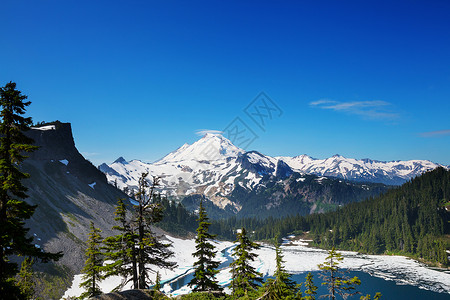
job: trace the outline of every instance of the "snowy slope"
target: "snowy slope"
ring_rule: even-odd
[[[354,271],[363,271],[373,276],[393,281],[400,285],[409,285],[437,292],[450,293],[450,274],[428,268],[423,264],[409,258],[401,256],[373,255],[366,255],[348,251],[340,252],[344,258],[341,267]],[[192,274],[195,260],[191,254],[195,249],[195,242],[192,238],[187,240],[166,236],[172,244],[174,256],[171,260],[177,262],[178,266],[173,270],[160,269],[153,267],[161,276],[162,290],[171,297],[188,293],[192,290],[187,286],[187,279],[184,286],[174,291],[169,284],[186,274]],[[318,271],[318,264],[322,264],[327,256],[327,251],[306,246],[308,242],[301,240],[293,240],[283,239],[282,248],[286,270],[293,275],[306,272]],[[257,258],[251,265],[265,276],[273,276],[276,268],[275,259],[275,249],[271,246],[263,244],[261,248],[255,251]],[[215,246],[218,253],[216,259],[223,263],[229,257],[233,248],[233,242],[216,241]],[[71,287],[65,292],[64,297],[76,297],[85,291],[78,286],[82,281],[83,274],[77,274],[74,279]],[[121,282],[121,278],[116,275],[98,283],[103,292],[108,293]],[[226,266],[216,276],[216,280],[224,287],[231,282],[231,266]],[[155,280],[155,273],[150,273],[150,279]],[[130,289],[132,284],[128,284],[123,290]]]
[[[196,194],[202,194],[206,196],[220,209],[230,205],[237,211],[241,210],[239,205],[229,200],[229,196],[238,185],[248,190],[254,190],[264,176],[274,176],[280,179],[287,178],[294,172],[341,178],[356,181],[363,181],[381,183],[392,185],[401,184],[414,177],[440,166],[432,162],[421,160],[382,162],[368,159],[357,160],[336,155],[326,159],[315,159],[306,155],[291,157],[270,157],[255,151],[246,152],[232,144],[229,140],[218,134],[207,134],[191,145],[186,144],[157,161],[153,163],[147,163],[137,160],[127,161],[121,157],[109,165],[103,164],[99,167],[107,176],[109,181],[122,189],[126,187],[131,190],[137,188],[138,180],[142,173],[147,172],[152,176],[160,176],[160,191],[167,196],[180,197]]]
[[[191,145],[186,144],[153,164],[149,164],[138,160],[126,161],[122,158],[109,165],[103,164],[99,168],[107,174],[108,180],[113,183],[117,182],[118,187],[122,188],[127,187],[131,189],[136,189],[138,180],[142,173],[147,172],[151,175],[160,177],[160,189],[163,194],[170,196],[186,196],[192,194],[205,194],[219,207],[223,208],[229,204],[235,206],[226,197],[234,188],[235,177],[242,175],[243,170],[235,160],[246,152],[235,146],[227,139],[220,135],[207,134]],[[255,176],[251,176],[254,184],[258,180]]]
[[[385,162],[368,159],[363,159],[359,160],[336,155],[326,159],[315,159],[305,155],[301,155],[294,157],[277,157],[288,164],[295,171],[309,174],[313,174],[321,176],[330,176],[357,181],[377,182],[392,185],[398,185],[427,171],[434,169],[441,165],[425,160],[393,161]]]

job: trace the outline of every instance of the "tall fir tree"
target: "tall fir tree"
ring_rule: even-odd
[[[16,283],[19,288],[24,299],[33,299],[35,294],[35,290],[34,273],[32,267],[34,262],[32,258],[28,257],[27,257],[21,262],[21,267],[16,279],[17,283]]]
[[[160,196],[156,192],[156,188],[159,184],[159,178],[154,175],[150,184],[147,179],[148,173],[143,173],[139,181],[138,191],[136,194],[136,199],[139,204],[135,206],[136,212],[133,221],[136,227],[137,239],[137,256],[138,278],[138,288],[143,289],[148,288],[152,283],[148,273],[155,272],[152,267],[171,269],[175,267],[177,263],[168,260],[174,254],[169,248],[171,244],[162,242],[153,232],[152,226],[156,223],[160,222],[163,218],[163,209]]]
[[[275,241],[276,267],[273,280],[272,278],[267,280],[264,284],[263,289],[264,293],[261,299],[301,299],[302,295],[300,289],[301,285],[295,283],[291,278],[292,275],[287,272],[284,266],[282,251],[279,243]],[[278,237],[274,240],[278,241]]]
[[[90,228],[90,232],[88,236],[86,254],[86,258],[85,265],[82,270],[84,274],[82,278],[84,280],[79,286],[86,289],[86,291],[82,293],[80,297],[83,299],[85,298],[94,297],[102,293],[99,287],[99,283],[103,278],[102,273],[102,268],[104,260],[103,254],[101,251],[101,246],[102,238],[100,234],[101,230],[95,227],[93,222],[91,220]]]
[[[362,284],[358,277],[349,278],[340,270],[339,265],[343,259],[342,254],[336,251],[334,247],[328,251],[328,255],[326,258],[324,263],[318,265],[319,269],[322,270],[322,274],[319,275],[323,281],[322,285],[327,286],[328,294],[324,296],[330,299],[335,300],[337,295],[339,295],[343,298],[346,299],[350,296],[360,293],[355,291],[355,286]]]
[[[10,261],[8,257],[15,255],[34,257],[40,259],[43,263],[52,260],[58,260],[63,254],[47,253],[33,244],[33,237],[27,237],[29,229],[25,227],[25,221],[32,216],[36,207],[22,200],[28,197],[26,193],[27,189],[22,183],[23,179],[29,178],[29,174],[20,171],[20,165],[26,158],[25,153],[34,151],[38,148],[32,145],[33,141],[24,134],[32,124],[31,117],[23,117],[30,102],[26,101],[27,97],[17,90],[15,83],[11,82],[0,88],[0,102],[1,110],[0,115],[1,119],[0,124],[0,242],[0,295],[15,295],[20,298],[19,292],[14,283],[14,277],[18,270],[17,264]]]
[[[258,283],[263,283],[262,275],[259,271],[258,273],[255,268],[251,266],[251,264],[257,256],[256,254],[251,252],[253,250],[259,249],[261,246],[253,242],[248,238],[245,228],[242,228],[237,234],[237,238],[235,242],[237,244],[233,251],[234,260],[230,265],[232,268],[232,279],[231,284],[233,296],[238,297],[248,294],[249,291],[254,291],[258,285]]]
[[[314,285],[313,278],[314,277],[311,272],[308,272],[305,282],[305,289],[306,287],[304,294],[307,294],[301,299],[304,300],[315,300],[315,296],[317,293],[317,291],[318,287]]]
[[[121,276],[123,279],[121,283],[115,288],[119,290],[127,283],[132,280],[134,289],[138,289],[137,252],[138,236],[127,218],[127,209],[123,199],[119,199],[115,212],[115,221],[119,224],[112,227],[113,230],[117,230],[120,234],[105,238],[103,242],[104,246],[104,253],[106,260],[111,261],[104,266],[105,277],[116,276]]]
[[[210,224],[208,216],[201,200],[199,208],[199,215],[197,220],[198,224],[197,232],[197,236],[195,241],[196,245],[196,251],[192,255],[198,259],[194,264],[195,271],[194,274],[194,278],[190,281],[188,285],[193,288],[193,291],[221,291],[222,288],[215,279],[215,275],[218,273],[217,269],[221,262],[213,260],[216,254],[215,247],[210,241],[216,236],[211,234],[208,232]]]

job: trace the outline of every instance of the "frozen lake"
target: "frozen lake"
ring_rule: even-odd
[[[364,255],[353,252],[340,251],[344,257],[341,267],[349,270],[352,275],[360,277],[362,284],[358,290],[365,294],[369,293],[373,295],[377,292],[381,292],[384,299],[423,299],[427,297],[431,299],[450,299],[450,273],[431,269],[416,261],[402,256]],[[175,270],[160,270],[164,292],[173,295],[184,294],[190,291],[186,284],[190,281],[194,259],[191,255],[195,248],[195,240],[186,240],[168,237],[173,242],[174,260],[179,264]],[[318,276],[318,265],[324,261],[328,253],[324,250],[306,247],[307,243],[303,241],[288,242],[286,239],[282,246],[286,270],[293,274],[293,280],[303,282],[307,272],[314,272],[316,285],[320,286],[321,281]],[[218,256],[222,263],[220,272],[217,276],[219,283],[224,286],[228,285],[231,279],[230,269],[228,265],[233,244],[229,242],[217,242]],[[258,257],[255,263],[255,267],[266,276],[271,276],[275,269],[275,252],[273,247],[266,245],[256,251]],[[104,293],[111,290],[120,282],[120,278],[110,278],[100,283]],[[66,292],[65,296],[78,296],[82,292],[78,287],[81,275],[76,275],[72,287]],[[359,299],[359,296],[353,298]]]

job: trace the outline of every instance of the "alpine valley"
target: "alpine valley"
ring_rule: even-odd
[[[362,161],[335,156],[326,160],[316,160],[306,156],[294,157],[269,157],[255,151],[247,152],[235,146],[227,139],[219,135],[207,135],[191,145],[185,145],[151,165],[137,160],[127,162],[122,157],[109,166],[104,164],[97,168],[84,158],[76,149],[70,123],[52,122],[32,128],[27,133],[39,148],[26,159],[22,166],[31,177],[23,182],[28,186],[29,203],[37,206],[35,214],[26,222],[36,245],[47,251],[64,251],[64,256],[55,264],[40,264],[37,268],[42,282],[37,288],[39,294],[57,300],[71,284],[73,276],[81,272],[90,222],[94,221],[96,227],[101,228],[103,236],[110,236],[115,233],[111,228],[116,225],[114,213],[118,198],[126,198],[125,190],[131,195],[142,172],[161,177],[160,191],[169,198],[180,202],[191,211],[198,210],[198,203],[201,198],[212,220],[232,216],[243,217],[277,217],[326,211],[382,193],[391,187],[380,182],[392,177],[394,183],[401,179],[405,181],[427,170],[439,166],[428,161],[417,161],[384,163],[366,160]],[[195,231],[195,216],[186,212],[181,206],[171,204],[165,208],[165,221],[157,226],[170,232]],[[193,240],[178,240],[166,235],[168,239],[175,241],[174,250],[190,257],[190,253],[185,254],[185,244]],[[78,287],[78,282],[74,281],[73,287]],[[192,263],[191,258],[186,266]]]
[[[333,210],[340,206],[380,194],[393,185],[399,185],[425,172],[441,165],[425,160],[396,161],[386,162],[367,159],[354,159],[336,155],[326,159],[316,159],[306,155],[291,157],[271,157],[256,151],[245,151],[234,145],[231,141],[219,134],[207,134],[191,145],[185,144],[154,163],[146,163],[139,160],[126,161],[122,156],[109,165],[104,163],[99,166],[100,170],[106,174],[109,182],[131,195],[137,187],[139,178],[143,172],[160,178],[160,192],[170,199],[181,202],[189,210],[194,211],[198,206],[200,199],[204,200],[209,215],[213,218],[221,218],[235,215],[239,217],[254,217],[283,216],[297,214],[302,215]]]

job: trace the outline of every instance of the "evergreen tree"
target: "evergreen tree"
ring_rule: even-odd
[[[236,258],[230,265],[232,268],[232,278],[231,285],[234,297],[239,297],[245,295],[247,295],[248,291],[252,291],[263,281],[261,272],[257,272],[255,268],[251,266],[251,262],[253,262],[258,255],[251,253],[252,250],[259,249],[261,246],[253,242],[248,238],[245,228],[242,228],[237,234],[237,238],[235,242],[237,244],[233,251],[232,255]]]
[[[123,201],[123,199],[119,199],[115,212],[115,221],[120,225],[113,226],[112,229],[119,231],[118,235],[105,238],[103,242],[106,260],[113,261],[104,265],[105,278],[111,276],[121,276],[123,279],[120,285],[114,289],[120,290],[124,285],[130,281],[133,281],[133,286],[136,290],[138,288],[137,253],[138,236],[133,229],[130,223],[130,220],[127,220],[127,211],[126,206]]]
[[[315,244],[328,249],[334,246],[344,250],[358,251],[368,253],[381,254],[387,252],[414,254],[426,260],[436,262],[444,266],[448,266],[450,262],[447,258],[446,249],[446,236],[450,234],[450,171],[440,167],[417,177],[401,186],[390,189],[385,193],[375,198],[370,198],[362,202],[349,204],[333,212],[303,216],[298,216],[275,220],[260,221],[253,227],[246,227],[256,230],[256,238],[261,239],[273,238],[277,232],[284,232],[288,233],[308,230]],[[241,224],[249,220],[240,220]]]
[[[138,191],[136,194],[136,200],[139,204],[136,206],[136,213],[133,219],[134,225],[136,226],[137,240],[137,256],[138,278],[138,289],[147,289],[152,282],[147,274],[154,271],[150,268],[153,266],[171,269],[176,266],[176,263],[167,260],[174,254],[169,250],[170,244],[161,242],[152,231],[151,226],[163,219],[163,210],[160,197],[156,193],[156,188],[159,184],[159,178],[154,176],[151,185],[147,180],[148,173],[143,173],[139,181]]]
[[[80,295],[81,298],[93,297],[102,294],[98,284],[103,278],[101,272],[104,259],[103,260],[103,255],[100,249],[102,239],[100,234],[101,230],[95,227],[93,222],[91,220],[90,228],[90,232],[88,236],[86,255],[85,265],[82,270],[84,274],[82,278],[84,281],[79,286],[86,289],[86,291]]]
[[[315,296],[317,293],[317,291],[318,287],[314,285],[313,278],[313,276],[311,272],[308,272],[307,277],[306,275],[305,287],[306,289],[304,293],[307,295],[303,297],[302,300],[315,300]]]
[[[328,255],[324,263],[318,265],[319,269],[323,271],[323,273],[319,275],[323,281],[322,285],[326,285],[328,290],[329,294],[325,295],[324,296],[330,299],[335,300],[337,295],[339,295],[345,299],[349,298],[347,297],[360,293],[356,292],[350,293],[355,289],[355,285],[360,285],[361,283],[358,277],[349,278],[344,276],[343,272],[339,270],[339,264],[343,259],[342,255],[336,251],[334,247],[328,251]]]
[[[157,271],[156,275],[155,284],[153,288],[153,290],[158,291],[158,293],[161,289],[161,277],[159,271]]]
[[[378,292],[377,292],[374,297],[373,300],[377,300],[381,299],[382,294]],[[362,296],[361,295],[360,300],[371,300],[371,296],[368,294],[366,296]]]
[[[222,290],[215,278],[215,274],[219,273],[216,269],[221,263],[213,260],[216,254],[214,245],[209,241],[216,236],[211,234],[208,231],[210,224],[202,201],[201,200],[199,208],[198,224],[196,241],[196,251],[192,255],[198,259],[194,264],[195,269],[194,278],[190,281],[188,285],[193,288],[194,291],[218,291]]]
[[[11,82],[0,88],[0,102],[1,110],[0,115],[1,119],[0,126],[0,229],[0,295],[17,295],[18,291],[14,283],[14,277],[18,270],[17,264],[9,261],[8,257],[15,255],[34,257],[46,262],[59,259],[62,255],[61,253],[55,254],[45,252],[33,244],[33,237],[27,237],[29,229],[24,227],[25,221],[32,216],[36,208],[22,200],[28,198],[26,194],[27,188],[21,183],[23,179],[29,178],[29,174],[22,172],[19,167],[26,157],[23,153],[35,151],[37,147],[31,145],[33,141],[23,133],[33,124],[31,118],[22,116],[30,102],[26,101],[27,97],[17,90],[15,83]]]
[[[291,275],[285,270],[283,258],[282,251],[278,242],[277,243],[278,238],[277,236],[275,245],[276,261],[276,269],[274,275],[275,279],[268,279],[264,285],[264,295],[260,298],[265,299],[301,299],[301,295],[300,286],[291,280]]]
[[[21,294],[24,299],[32,299],[35,293],[34,288],[35,288],[35,284],[33,276],[34,274],[32,269],[33,261],[30,257],[26,257],[23,261],[21,265],[21,268],[18,274],[17,279],[17,283],[16,283],[20,290]]]

